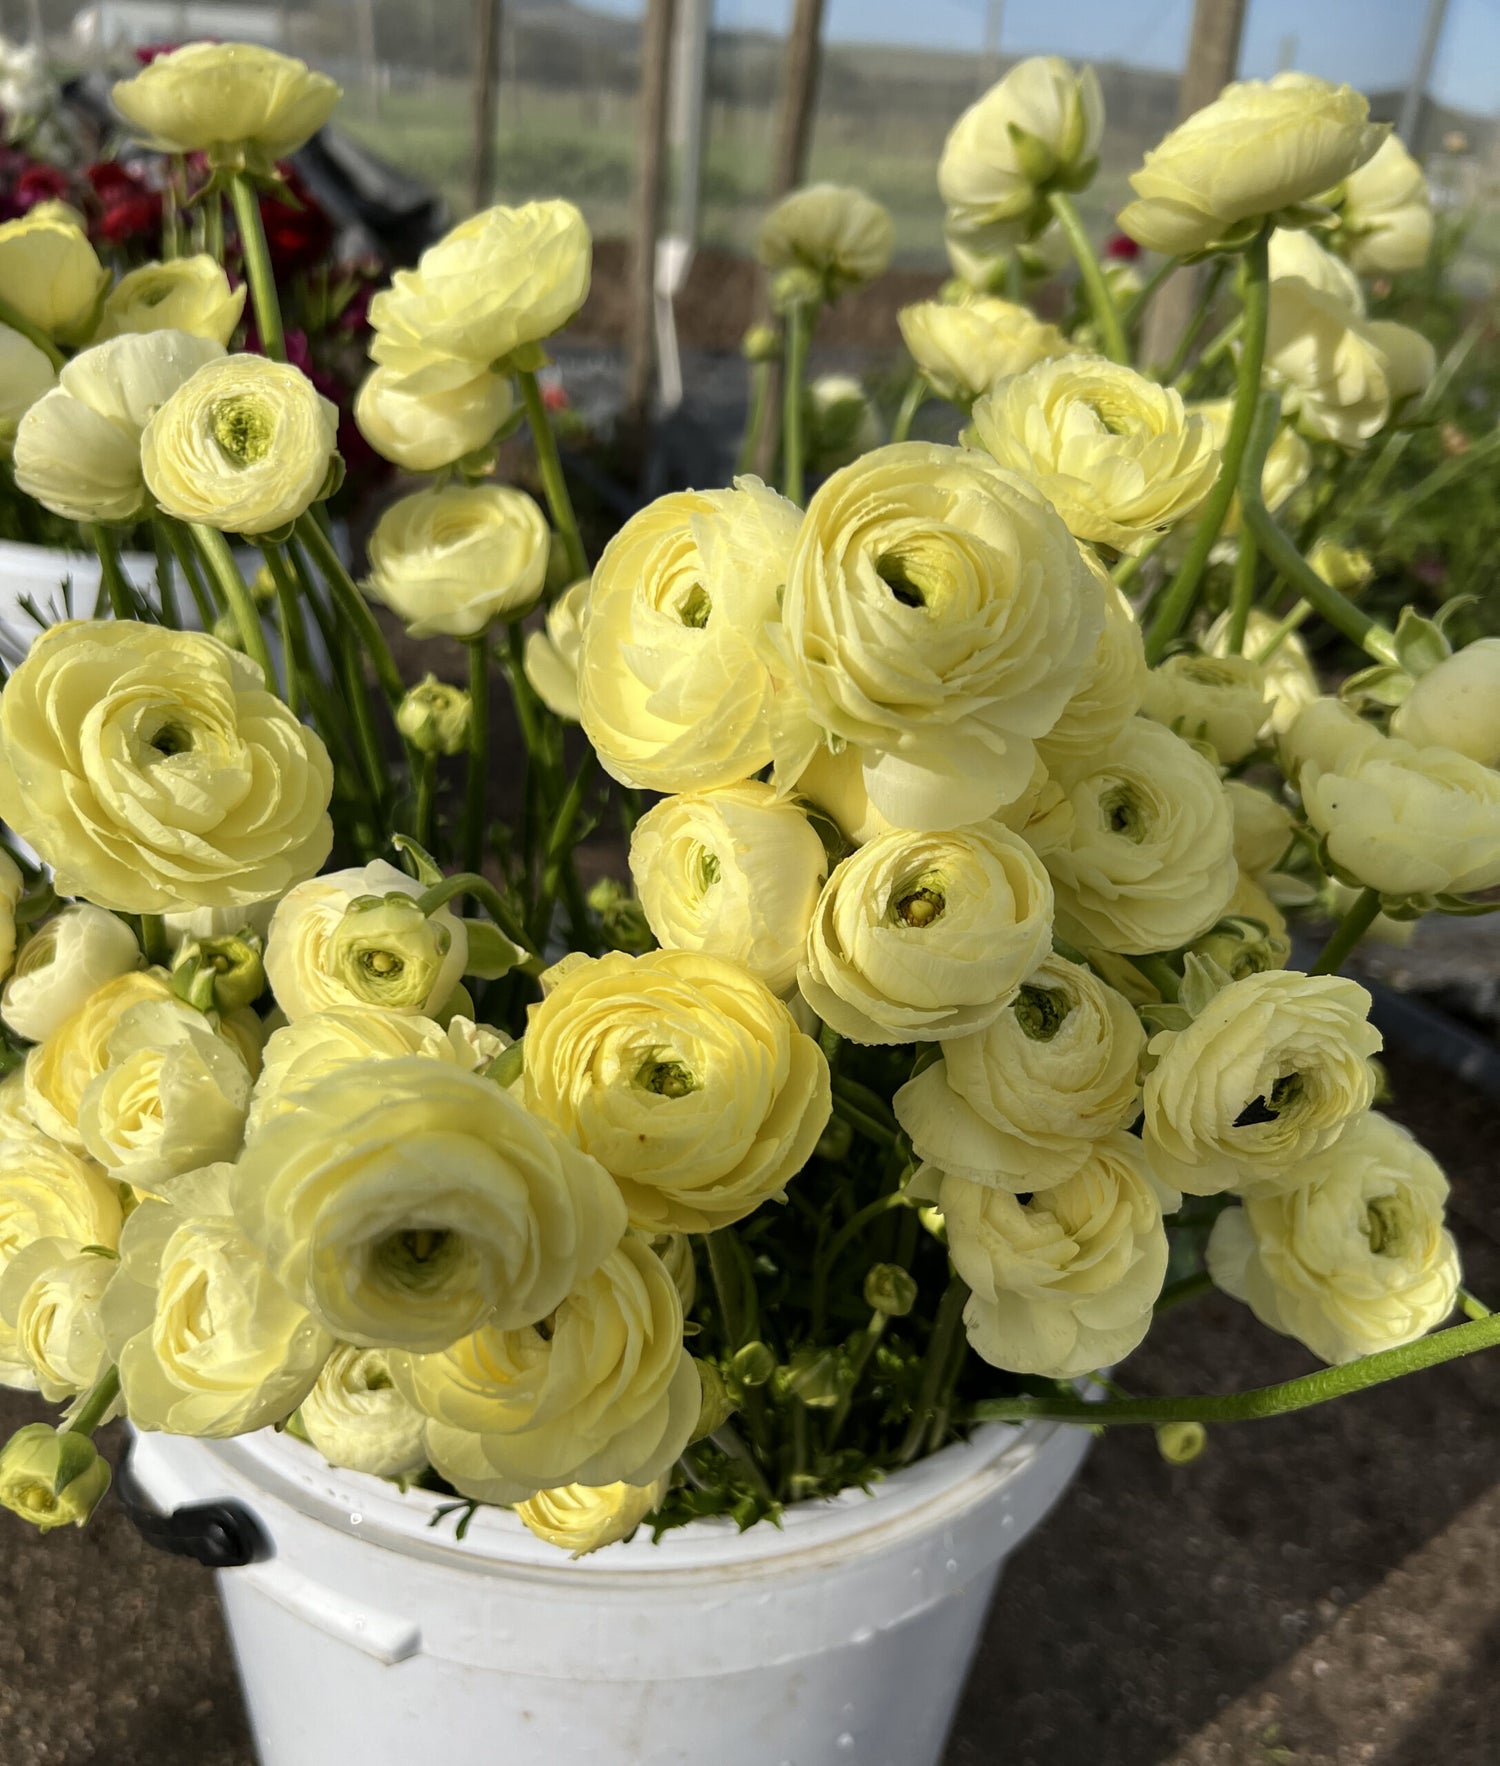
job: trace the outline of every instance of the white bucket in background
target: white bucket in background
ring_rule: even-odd
[[[329,1468],[312,1448],[269,1433],[219,1443],[150,1434],[137,1437],[131,1466],[144,1493],[158,1510],[229,1497],[251,1509],[275,1548],[271,1560],[221,1573],[220,1585],[262,1766],[427,1766],[917,1766],[937,1766],[1003,1560],[1050,1510],[1080,1466],[1091,1438],[1084,1428],[1034,1423],[1020,1429],[995,1425],[861,1492],[789,1509],[781,1528],[702,1520],[651,1545],[649,1531],[576,1563],[534,1538],[508,1510],[480,1509],[460,1542],[451,1516],[430,1525],[442,1499]]]
[[[29,599],[48,623],[91,616],[100,593],[102,565],[94,552],[64,550],[20,542],[0,541],[0,628],[8,660],[17,660],[41,627],[21,603]],[[155,596],[156,560],[152,554],[126,552],[121,555],[121,566],[131,583]],[[71,581],[71,615],[63,589],[64,581]],[[183,614],[196,618],[189,598]],[[179,596],[186,596],[186,587],[178,578]]]

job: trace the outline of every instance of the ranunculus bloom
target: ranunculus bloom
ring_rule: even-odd
[[[665,1476],[644,1487],[619,1481],[599,1487],[575,1483],[543,1491],[514,1507],[517,1515],[534,1535],[578,1558],[630,1537],[644,1520],[661,1505],[669,1489],[670,1478]]]
[[[1339,233],[1354,267],[1366,275],[1388,275],[1422,268],[1430,253],[1434,230],[1434,217],[1427,181],[1420,166],[1397,136],[1388,135],[1372,158],[1351,174],[1344,184]]]
[[[100,340],[128,333],[144,333],[173,330],[212,340],[221,346],[227,346],[240,321],[248,294],[245,284],[231,290],[225,271],[212,257],[202,254],[163,262],[146,264],[126,274],[106,298],[98,334]]]
[[[24,319],[62,343],[78,344],[92,332],[99,302],[111,280],[80,227],[39,210],[0,225],[0,297]]]
[[[927,301],[903,308],[897,317],[908,349],[927,382],[942,396],[966,407],[1002,378],[1023,372],[1039,361],[1068,354],[1073,347],[1056,327],[1037,318],[1027,307],[991,296],[978,295],[959,302]]]
[[[570,586],[547,609],[544,630],[530,632],[526,639],[523,664],[528,682],[548,709],[561,720],[575,724],[582,720],[578,684],[578,670],[582,647],[582,634],[590,597],[591,581],[586,577]]]
[[[57,384],[57,375],[49,358],[37,345],[8,326],[0,325],[0,458],[9,458],[20,422],[28,410]]]
[[[1435,746],[1447,747],[1491,769],[1500,764],[1500,638],[1482,638],[1447,658],[1416,680],[1407,699],[1393,712],[1391,733],[1419,748]]]
[[[340,1344],[329,1356],[314,1385],[299,1407],[298,1419],[310,1443],[331,1465],[377,1477],[397,1478],[414,1473],[426,1465],[425,1417],[394,1384],[385,1351]]]
[[[484,368],[457,386],[429,393],[413,392],[407,377],[377,366],[364,381],[355,401],[354,418],[361,435],[380,456],[410,472],[436,472],[487,446],[511,414],[514,400],[510,379]]]
[[[1186,737],[1211,747],[1222,765],[1231,766],[1246,758],[1256,747],[1270,709],[1263,669],[1246,655],[1216,657],[1180,651],[1149,672],[1142,708],[1145,715]]]
[[[1142,631],[1128,600],[1111,581],[1104,587],[1105,621],[1086,672],[1054,725],[1037,744],[1037,753],[1048,772],[1063,777],[1078,767],[1084,767],[1128,725],[1141,706],[1148,675]],[[1094,570],[1102,580],[1106,574],[1094,559]]]
[[[550,537],[547,519],[531,496],[507,485],[445,486],[403,497],[383,513],[370,539],[368,591],[403,619],[412,637],[477,637],[496,621],[518,619],[534,605],[545,583]]]
[[[824,183],[797,190],[782,199],[763,220],[757,238],[757,257],[771,271],[805,270],[821,284],[822,297],[829,300],[880,275],[888,266],[894,244],[894,226],[889,212],[878,202],[856,189]]]
[[[14,1034],[27,1041],[40,1042],[84,1004],[88,997],[107,982],[141,967],[144,961],[134,933],[122,919],[87,902],[69,904],[34,932],[20,952],[0,1003],[0,1017]]]
[[[5,1371],[8,1340],[20,1362],[33,1373],[36,1388],[50,1403],[62,1403],[93,1387],[109,1363],[99,1315],[99,1302],[114,1273],[115,1260],[61,1238],[33,1239],[0,1270],[0,1380]]]

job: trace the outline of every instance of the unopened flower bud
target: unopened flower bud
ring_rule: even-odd
[[[614,879],[604,878],[588,891],[587,903],[601,918],[605,937],[613,948],[635,953],[648,951],[655,942],[649,928],[641,902]]]
[[[1202,1454],[1207,1445],[1207,1431],[1201,1423],[1189,1421],[1165,1424],[1157,1427],[1155,1432],[1159,1454],[1168,1464],[1182,1466],[1192,1463]]]
[[[872,1310],[890,1317],[903,1317],[910,1313],[915,1303],[918,1291],[917,1284],[909,1272],[895,1264],[881,1263],[873,1266],[867,1274],[864,1285],[864,1299]]]
[[[468,739],[472,710],[471,696],[464,689],[442,682],[430,673],[406,693],[396,712],[396,725],[403,737],[424,755],[454,755],[462,751]]]
[[[1321,579],[1341,593],[1347,595],[1357,595],[1373,577],[1375,566],[1363,551],[1340,546],[1326,539],[1318,539],[1308,554],[1308,564]]]
[[[823,298],[823,279],[812,269],[801,266],[794,266],[778,272],[771,282],[771,297],[774,308],[779,312],[785,312],[794,306],[815,304]]]
[[[764,1342],[754,1341],[743,1346],[734,1356],[730,1364],[730,1375],[741,1385],[753,1388],[765,1385],[775,1371],[776,1359],[773,1351]]]
[[[266,978],[262,960],[263,941],[248,930],[237,935],[184,940],[177,950],[172,969],[172,988],[177,997],[202,1011],[215,1010],[225,1014],[253,1004],[265,989]]]
[[[427,918],[416,898],[400,892],[356,897],[349,902],[330,940],[328,957],[331,970],[348,990],[365,1003],[393,1010],[422,1010],[429,1004],[436,980],[445,967],[454,936],[440,918]]]
[[[712,1363],[703,1359],[695,1359],[695,1366],[700,1377],[701,1393],[700,1417],[692,1438],[694,1442],[706,1439],[724,1424],[735,1411],[736,1405],[718,1368]]]
[[[244,645],[242,631],[237,617],[232,613],[223,613],[216,618],[213,628],[213,636],[226,646],[237,651],[244,652]]]
[[[844,1394],[846,1383],[838,1356],[831,1350],[805,1349],[795,1355],[786,1375],[786,1389],[807,1408],[830,1408],[837,1404]]]
[[[276,592],[275,578],[269,564],[262,564],[250,580],[248,587],[257,606],[262,607],[268,606],[274,601]]]
[[[741,350],[744,357],[752,363],[768,362],[779,359],[782,353],[781,337],[773,326],[758,324],[748,328],[742,341]]]
[[[0,1450],[0,1504],[44,1531],[68,1524],[85,1525],[111,1484],[110,1469],[87,1434],[36,1423],[22,1428]]]

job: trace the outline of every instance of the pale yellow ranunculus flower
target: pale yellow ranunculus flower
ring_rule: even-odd
[[[24,881],[21,871],[8,851],[0,847],[0,976],[10,971],[15,954],[17,930],[16,923],[16,909],[23,891]]]
[[[1019,1194],[1048,1189],[1068,1179],[1087,1162],[1095,1141],[1131,1124],[1139,1110],[1139,1069],[1146,1039],[1129,1001],[1084,967],[1051,954],[1030,975],[1012,1001],[983,1032],[945,1043],[942,1058],[898,1089],[892,1105],[920,1160],[945,1173]]]
[[[1084,557],[1101,581],[1105,600],[1105,621],[1086,672],[1049,732],[1037,744],[1037,754],[1048,772],[1062,778],[1079,766],[1085,766],[1128,725],[1141,706],[1148,677],[1143,635],[1129,601],[1113,582],[1104,583],[1107,575],[1091,550],[1085,550]]]
[[[822,182],[796,191],[783,198],[762,221],[757,237],[756,256],[771,271],[804,270],[820,283],[822,299],[833,300],[846,291],[875,279],[887,269],[894,245],[894,223],[884,206],[857,189]]]
[[[1374,155],[1387,130],[1368,121],[1368,100],[1348,86],[1336,86],[1301,73],[1285,72],[1269,81],[1235,82],[1166,136],[1129,180],[1138,198],[1120,211],[1119,226],[1142,245],[1169,256],[1199,253],[1221,242],[1241,243],[1270,216],[1292,220]]]
[[[778,785],[794,786],[822,743],[860,747],[865,787],[872,805],[893,825],[926,831],[981,821],[1026,791],[1035,765],[1034,741],[1050,730],[1086,673],[1104,621],[1104,593],[1057,514],[1033,486],[973,451],[919,442],[886,446],[833,476],[813,496],[788,565],[779,627],[772,630],[780,673],[774,732]],[[588,644],[598,621],[591,611]]]
[[[1243,779],[1231,779],[1224,782],[1234,826],[1234,852],[1243,878],[1258,878],[1275,869],[1291,843],[1294,824],[1292,813],[1277,796]]]
[[[41,633],[0,694],[0,815],[53,866],[57,891],[125,912],[158,913],[200,906],[239,907],[278,893],[315,871],[330,851],[332,768],[319,736],[298,721],[262,681],[259,669],[211,636],[113,620],[68,622]]]
[[[792,990],[815,906],[829,867],[821,838],[798,806],[778,798],[770,784],[751,781],[710,791],[666,798],[645,814],[632,830],[629,861],[638,896],[653,934],[664,948],[701,951],[740,963],[774,992],[784,996]]]
[[[633,516],[608,544],[593,575],[578,660],[578,691],[582,724],[605,770],[624,784],[663,792],[700,790],[744,781],[771,760],[772,677],[761,652],[766,628],[775,618],[801,516],[796,507],[753,478],[741,478],[732,490],[669,493]]]
[[[1385,426],[1395,402],[1423,389],[1432,374],[1435,358],[1419,334],[1395,322],[1367,320],[1352,310],[1340,297],[1317,287],[1299,276],[1287,276],[1272,283],[1265,360],[1267,381],[1282,390],[1286,408],[1306,435],[1357,451]]]
[[[354,416],[364,438],[384,458],[410,472],[438,472],[487,447],[510,416],[515,403],[511,379],[484,368],[455,386],[431,393],[413,392],[405,377],[387,368],[375,367],[362,385],[354,405]]]
[[[370,539],[368,592],[401,617],[412,637],[476,638],[498,620],[513,621],[528,612],[544,588],[550,541],[547,519],[531,496],[508,485],[486,484],[470,486],[453,485],[417,492],[394,503],[382,515]]]
[[[947,208],[946,229],[952,251],[955,240],[966,254],[993,258],[1042,232],[1051,217],[1045,198],[1050,188],[1078,189],[1090,179],[1097,164],[1104,123],[1104,108],[1096,73],[1087,65],[1080,71],[1058,56],[1037,56],[1020,61],[960,116],[947,137],[938,168],[938,188]]]
[[[1296,632],[1281,633],[1279,620],[1272,614],[1260,609],[1251,609],[1244,637],[1243,654],[1259,662],[1264,674],[1266,692],[1270,709],[1263,734],[1278,737],[1286,734],[1303,708],[1319,697],[1319,683],[1303,640]],[[1229,654],[1230,615],[1227,610],[1213,622],[1204,637],[1203,648],[1208,655],[1221,656]],[[1267,658],[1264,651],[1274,638],[1276,646]]]
[[[111,280],[82,229],[65,218],[34,212],[0,225],[0,297],[19,316],[60,343],[76,345],[92,334],[100,302]]]
[[[168,977],[161,969],[125,970],[88,993],[74,1011],[49,1031],[45,1039],[28,1052],[25,1068],[25,1104],[28,1112],[43,1134],[81,1152],[84,1145],[78,1122],[83,1093],[108,1065],[109,1040],[124,1013],[137,1004],[173,1000]]]
[[[99,1302],[116,1268],[114,1258],[61,1239],[43,1237],[28,1244],[0,1270],[0,1345],[11,1342],[19,1359],[35,1377],[35,1388],[49,1403],[63,1403],[92,1388],[107,1367],[107,1352],[99,1315]],[[3,1373],[5,1349],[0,1346],[0,1368]]]
[[[651,1482],[669,1471],[695,1430],[701,1407],[701,1379],[683,1341],[683,1314],[678,1290],[661,1259],[644,1240],[631,1235],[573,1290],[548,1319],[546,1329],[483,1329],[438,1355],[391,1355],[392,1372],[400,1389],[429,1419],[425,1442],[432,1466],[461,1492],[481,1501],[513,1502],[564,1483]]]
[[[1069,354],[1072,347],[1057,327],[1038,318],[1026,306],[987,295],[977,295],[958,302],[928,301],[902,308],[898,316],[906,346],[929,385],[942,396],[966,408],[1000,379],[1023,372],[1040,361]]]
[[[1298,229],[1276,229],[1268,241],[1268,270],[1272,283],[1295,278],[1337,301],[1351,313],[1361,318],[1366,315],[1365,294],[1358,277],[1348,265],[1329,251],[1309,231]]]
[[[58,1430],[42,1422],[23,1426],[0,1449],[0,1505],[37,1527],[42,1534],[64,1525],[84,1526],[107,1492],[112,1478],[109,1463],[86,1437],[69,1430]]]
[[[586,577],[568,587],[547,610],[544,630],[530,632],[525,641],[523,665],[528,682],[550,711],[565,722],[581,722],[578,670],[592,581]]]
[[[1397,136],[1388,135],[1372,158],[1351,174],[1344,184],[1338,235],[1355,269],[1366,275],[1389,275],[1422,268],[1430,254],[1434,231],[1434,217],[1427,181],[1422,169]]]
[[[192,42],[156,58],[132,78],[115,83],[112,94],[116,107],[145,143],[165,153],[206,153],[215,165],[247,169],[265,175],[304,144],[325,124],[342,94],[336,82],[293,57],[253,43]]]
[[[0,1280],[27,1248],[41,1241],[61,1244],[72,1255],[91,1245],[113,1250],[118,1240],[123,1219],[120,1188],[97,1165],[36,1129],[11,1123],[0,1137]],[[22,1348],[14,1327],[0,1319],[0,1385],[32,1391],[38,1388],[38,1372]]]
[[[965,1038],[993,1023],[1051,949],[1052,887],[1040,860],[1021,837],[996,823],[943,834],[913,834],[899,829],[876,836],[837,866],[817,902],[797,980],[803,999],[839,1034],[864,1045]]]
[[[1170,656],[1149,672],[1141,710],[1144,715],[1194,742],[1206,744],[1225,767],[1244,760],[1256,747],[1271,711],[1262,667],[1245,655],[1216,656],[1185,651]]]
[[[253,1078],[239,1047],[218,1032],[204,1014],[177,1001],[146,1001],[127,1007],[109,1032],[106,1067],[90,1081],[79,1102],[78,1127],[87,1151],[114,1176],[140,1190],[166,1194],[181,1175],[220,1160],[232,1160],[240,1151]]]
[[[423,886],[385,860],[374,860],[370,864],[313,877],[289,890],[272,915],[264,957],[267,976],[280,1008],[292,1022],[309,1013],[347,1007],[429,1017],[445,1004],[464,973],[469,949],[463,921],[445,905],[426,918],[412,912],[396,922],[391,913],[402,905],[396,902],[374,919],[363,919],[370,907],[351,913],[352,903],[385,904],[398,895],[414,909]]]
[[[547,1543],[568,1552],[575,1560],[616,1542],[628,1539],[648,1516],[662,1505],[671,1482],[668,1474],[644,1486],[617,1481],[600,1487],[575,1483],[539,1492],[533,1497],[515,1506],[515,1512],[531,1533]]]
[[[241,319],[248,293],[246,284],[232,290],[223,267],[210,255],[202,254],[161,262],[149,263],[127,273],[107,295],[97,336],[101,341],[118,335],[174,330],[209,339],[226,348]]]
[[[430,672],[405,693],[396,710],[395,719],[398,732],[422,754],[452,756],[465,751],[472,723],[473,703],[468,690],[440,681]]]
[[[1218,919],[1236,884],[1232,819],[1218,772],[1194,747],[1163,726],[1138,716],[1087,765],[1081,765],[1065,784],[1074,819],[1065,841],[1044,855],[1055,886],[1058,930],[1073,942],[1129,955],[1174,950],[1208,930]]]
[[[1069,1379],[1118,1362],[1144,1339],[1166,1273],[1168,1250],[1158,1186],[1139,1140],[1118,1129],[1091,1143],[1086,1161],[1073,1175],[1029,1199],[955,1176],[943,1176],[938,1195],[954,1266],[972,1290],[963,1315],[970,1347],[992,1366],[1048,1378]]]
[[[0,459],[9,459],[20,422],[28,410],[57,384],[57,374],[49,358],[35,343],[10,327],[0,324]]]
[[[166,330],[116,338],[83,352],[62,368],[57,386],[32,404],[20,421],[13,450],[18,487],[58,515],[84,522],[122,522],[136,519],[150,503],[141,462],[141,436],[156,411],[201,367],[223,356],[223,347],[211,340]]]
[[[1220,1289],[1249,1304],[1262,1323],[1303,1343],[1323,1360],[1334,1365],[1409,1343],[1444,1322],[1456,1302],[1460,1278],[1459,1253],[1443,1221],[1448,1184],[1438,1164],[1403,1127],[1374,1111],[1361,1118],[1334,1146],[1304,1161],[1286,1193],[1252,1197],[1217,1218],[1206,1254],[1210,1273]]]
[[[424,1436],[426,1418],[393,1383],[385,1351],[341,1344],[333,1349],[298,1412],[298,1420],[311,1445],[333,1466],[381,1478],[398,1478],[418,1472],[427,1463]]]
[[[285,527],[333,488],[337,467],[337,409],[297,367],[243,353],[206,364],[172,395],[147,425],[141,439],[141,466],[145,481],[164,512],[183,521],[200,523],[232,533],[267,534]]]
[[[285,1288],[235,1221],[229,1207],[235,1167],[219,1162],[179,1178],[168,1200],[147,1200],[133,1212],[120,1236],[120,1264],[99,1306],[109,1353],[119,1371],[127,1413],[136,1429],[222,1439],[271,1425],[288,1417],[305,1398],[333,1346],[333,1338]]]
[[[814,1040],[800,1032],[786,1006],[743,968],[717,957],[684,951],[656,951],[635,958],[620,953],[573,961],[531,1015],[524,1043],[526,1103],[609,1169],[626,1198],[633,1225],[643,1232],[706,1232],[738,1221],[780,1194],[806,1163],[832,1112],[827,1060]]]
[[[1393,896],[1479,891],[1500,883],[1500,773],[1453,749],[1386,737],[1337,700],[1323,699],[1305,709],[1282,741],[1287,768],[1301,795],[1308,820],[1324,841],[1329,859],[1344,878]]]
[[[70,903],[33,933],[21,949],[0,1003],[0,1018],[13,1033],[26,1041],[41,1042],[77,1011],[94,992],[104,984],[143,965],[144,959],[134,934],[120,917],[85,902]]]
[[[1372,1102],[1377,1081],[1373,1060],[1383,1039],[1368,1021],[1370,995],[1350,978],[1271,970],[1242,978],[1221,989],[1185,1029],[1158,1031],[1148,1046],[1155,1063],[1145,1082],[1144,1138],[1162,1180],[1189,1194],[1206,1195],[1228,1190],[1277,1192],[1296,1186],[1298,1162],[1331,1145]]]
[[[1003,466],[1028,478],[1049,499],[1075,536],[1125,552],[1139,550],[1154,534],[1197,511],[1218,475],[1219,454],[1210,425],[1188,412],[1179,394],[1103,357],[1072,355],[1039,364],[996,385],[974,406],[974,424],[980,443]]]
[[[1437,746],[1449,748],[1491,769],[1500,764],[1500,638],[1481,638],[1439,663],[1416,680],[1407,699],[1392,713],[1391,733],[1419,748]]]
[[[371,303],[372,360],[403,377],[406,392],[425,396],[469,385],[482,370],[506,375],[518,367],[535,369],[545,358],[541,345],[575,316],[589,293],[592,242],[581,212],[567,201],[543,201],[516,208],[494,207],[468,218],[423,254],[415,270],[399,271]]]
[[[1238,885],[1216,927],[1188,947],[1193,954],[1212,961],[1232,979],[1239,980],[1271,970],[1287,969],[1291,955],[1291,944],[1284,915],[1256,879],[1242,871]]]
[[[437,1352],[482,1327],[512,1331],[544,1320],[603,1260],[625,1232],[625,1207],[605,1170],[489,1078],[422,1057],[371,1060],[341,1067],[299,1093],[296,1108],[267,1122],[234,1170],[234,1215],[284,1287],[338,1338],[362,1346]]]

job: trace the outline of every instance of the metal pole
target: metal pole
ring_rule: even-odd
[[[494,182],[496,96],[499,79],[499,49],[502,19],[501,0],[473,0],[473,17],[475,66],[472,109],[473,131],[472,165],[470,197],[473,210],[481,210],[490,205]]]
[[[1000,78],[1000,54],[1003,24],[1004,0],[986,0],[980,86],[981,91],[986,90]]]
[[[1413,72],[1404,94],[1396,132],[1410,148],[1415,149],[1428,88],[1445,21],[1448,0],[1429,0],[1423,31]]]
[[[655,284],[657,246],[661,225],[674,0],[648,0],[642,26],[638,165],[631,272],[631,296],[627,345],[627,387],[620,428],[630,444],[639,448],[643,469],[652,385],[656,363]]]
[[[379,121],[381,114],[380,72],[377,51],[374,0],[357,0],[355,22],[359,58],[370,103],[372,120]]]

